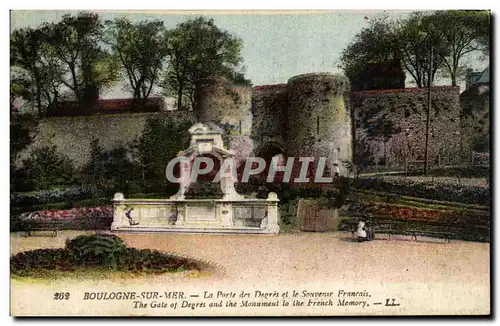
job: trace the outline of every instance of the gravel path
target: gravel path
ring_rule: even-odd
[[[114,279],[86,281],[88,285],[102,289],[145,284],[167,286],[183,284],[196,288],[220,286],[237,288],[241,286],[270,288],[285,287],[316,289],[342,284],[383,288],[388,286],[402,297],[414,290],[428,289],[428,297],[442,305],[439,298],[444,294],[435,296],[433,292],[439,290],[449,296],[466,297],[469,303],[480,303],[481,312],[489,308],[489,244],[454,240],[446,245],[436,238],[415,242],[405,238],[388,241],[382,240],[360,243],[350,241],[350,234],[337,232],[333,233],[299,233],[281,234],[277,236],[249,235],[149,234],[119,234],[129,246],[155,249],[183,254],[213,262],[224,267],[226,274],[218,273],[210,277],[195,277],[185,274],[145,277],[124,281]],[[16,234],[11,234],[11,253],[42,247],[62,247],[66,239],[82,233],[73,231],[62,231],[57,238],[43,237],[23,237]],[[56,288],[62,284],[67,287],[69,281],[61,280],[38,283],[16,280],[13,284],[13,291],[28,291],[28,287]],[[457,303],[450,303],[449,310],[457,307]],[[413,294],[406,299],[411,300]]]

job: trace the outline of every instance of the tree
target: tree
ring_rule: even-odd
[[[32,101],[32,90],[31,92],[32,85],[30,81],[26,76],[22,74],[18,74],[13,76],[11,73],[10,88],[10,115],[11,119],[16,112],[15,101],[16,99],[21,98],[27,101]]]
[[[44,24],[42,28],[47,41],[51,48],[51,52],[55,58],[61,61],[64,66],[64,73],[69,75],[69,80],[63,77],[61,82],[73,92],[80,106],[87,108],[93,105],[98,96],[99,89],[105,86],[108,86],[117,79],[118,75],[113,73],[112,64],[112,57],[102,48],[99,42],[103,31],[104,26],[97,14],[81,12],[76,16],[64,15],[62,20],[58,23]],[[101,72],[106,71],[105,75]],[[103,68],[103,65],[108,67]]]
[[[170,189],[165,189],[166,182],[165,179],[165,168],[167,164],[171,159],[175,158],[178,152],[189,146],[189,133],[187,132],[190,125],[188,121],[177,123],[167,117],[156,116],[148,118],[142,134],[138,142],[137,148],[143,177],[144,187],[150,186],[156,192],[162,192]],[[179,185],[174,185],[175,191]]]
[[[35,101],[40,116],[42,112],[42,92],[41,88],[42,80],[42,74],[40,65],[41,51],[41,46],[43,39],[41,32],[38,30],[27,28],[13,31],[10,41],[10,57],[11,65],[19,68],[27,74],[31,80],[29,83],[26,78],[24,84],[30,83],[32,88],[31,93]],[[23,94],[27,97],[27,89]]]
[[[104,39],[104,42],[110,45],[114,53],[119,60],[128,80],[128,86],[135,100],[146,100],[151,93],[153,87],[158,81],[164,64],[166,59],[166,48],[163,37],[164,31],[163,22],[159,21],[145,21],[135,24],[124,18],[118,18],[113,21],[106,21],[107,28]]]
[[[433,38],[448,50],[438,54],[451,79],[452,86],[456,86],[458,77],[465,71],[461,64],[462,61],[467,54],[476,51],[481,51],[487,54],[489,53],[489,41],[490,15],[488,11],[458,10],[450,10],[446,11],[437,11],[430,15],[422,17],[424,25],[433,25],[434,27],[431,31]]]
[[[362,29],[355,37],[348,47],[342,51],[339,67],[343,69],[346,76],[355,84],[359,76],[363,74],[368,68],[372,68],[376,65],[380,64],[397,62],[400,66],[399,57],[398,45],[394,31],[393,23],[391,23],[385,15],[372,20],[367,28]]]
[[[437,72],[443,68],[443,62],[442,58],[448,54],[448,48],[442,44],[436,34],[436,26],[432,20],[427,19],[428,16],[421,12],[413,12],[409,18],[400,22],[398,27],[395,32],[397,43],[397,48],[405,68],[413,78],[418,87],[428,87],[435,78]],[[432,71],[429,77],[429,72],[431,64],[432,59]]]
[[[11,40],[11,60],[12,70],[15,76],[12,80],[12,86],[18,89],[20,78],[24,79],[23,85],[29,84],[29,88],[25,88],[25,91],[17,96],[33,102],[38,111],[39,116],[41,116],[45,108],[54,104],[58,98],[59,88],[62,84],[61,77],[64,73],[63,65],[51,52],[51,48],[48,46],[46,37],[43,29],[35,29],[28,28],[16,30],[12,33]]]
[[[169,58],[169,66],[165,78],[166,92],[176,94],[178,108],[182,110],[184,97],[190,99],[194,112],[200,112],[199,99],[200,91],[211,78],[226,74],[234,69],[242,60],[240,55],[242,44],[241,40],[218,28],[212,19],[208,20],[203,17],[199,17],[180,24],[173,30],[166,33]]]

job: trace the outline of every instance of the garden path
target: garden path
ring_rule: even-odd
[[[423,299],[414,295],[418,291],[424,290],[425,301],[430,305],[421,308],[420,313],[446,313],[460,308],[466,313],[488,312],[489,306],[489,271],[490,266],[489,243],[481,243],[453,240],[448,245],[433,239],[416,242],[404,238],[388,241],[382,240],[360,243],[350,241],[350,234],[335,231],[335,233],[289,233],[276,236],[249,235],[155,234],[119,234],[130,247],[149,248],[178,253],[210,261],[224,267],[226,274],[218,273],[211,277],[194,277],[189,274],[151,276],[125,280],[110,279],[102,280],[87,280],[71,285],[65,280],[36,283],[20,280],[12,282],[13,296],[32,291],[37,287],[42,291],[50,292],[57,288],[71,288],[78,293],[86,283],[85,291],[93,289],[121,290],[139,285],[143,288],[147,285],[157,290],[165,288],[202,289],[226,288],[251,290],[257,288],[270,289],[324,290],[328,288],[336,291],[340,288],[361,290],[366,289],[373,293],[386,292],[405,300],[406,304],[398,313],[403,313],[412,307],[411,300]],[[66,238],[83,233],[75,231],[62,231],[57,238],[43,237],[25,237],[11,233],[11,253],[42,247],[62,247]],[[443,303],[442,297],[465,299],[457,301],[450,300],[449,304]]]

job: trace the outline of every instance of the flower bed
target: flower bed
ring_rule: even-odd
[[[18,224],[12,229],[16,230],[24,230],[30,221],[57,221],[62,222],[63,228],[68,229],[86,230],[91,229],[109,229],[113,219],[113,208],[110,204],[105,206],[76,208],[65,210],[48,210],[32,212],[27,212],[19,215],[18,220],[13,222]]]
[[[399,220],[416,221],[430,222],[449,223],[450,225],[469,226],[481,226],[488,227],[489,223],[490,217],[488,212],[473,212],[461,210],[449,210],[427,209],[410,207],[406,207],[401,205],[397,205],[381,203],[355,203],[348,208],[348,213],[357,214],[371,214],[377,216],[383,216],[389,219]]]
[[[468,185],[450,184],[416,181],[407,179],[389,180],[385,180],[378,178],[360,178],[352,181],[352,186],[355,188],[380,191],[407,196],[424,198],[444,201],[459,202],[471,204],[485,205],[489,205],[490,201],[490,192],[489,188],[479,187]]]
[[[31,212],[27,212],[20,215],[22,220],[70,220],[80,218],[105,218],[113,215],[113,209],[111,205],[105,205],[107,206],[92,207],[74,208],[66,210],[56,210],[54,211],[50,210]]]

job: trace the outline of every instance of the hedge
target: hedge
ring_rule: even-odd
[[[360,178],[358,179],[353,179],[351,186],[355,188],[380,191],[406,196],[417,197],[438,200],[442,201],[459,202],[470,204],[486,205],[490,205],[490,192],[489,188],[457,184],[449,184],[433,182],[423,182],[406,179],[394,180],[386,180],[379,178]]]

